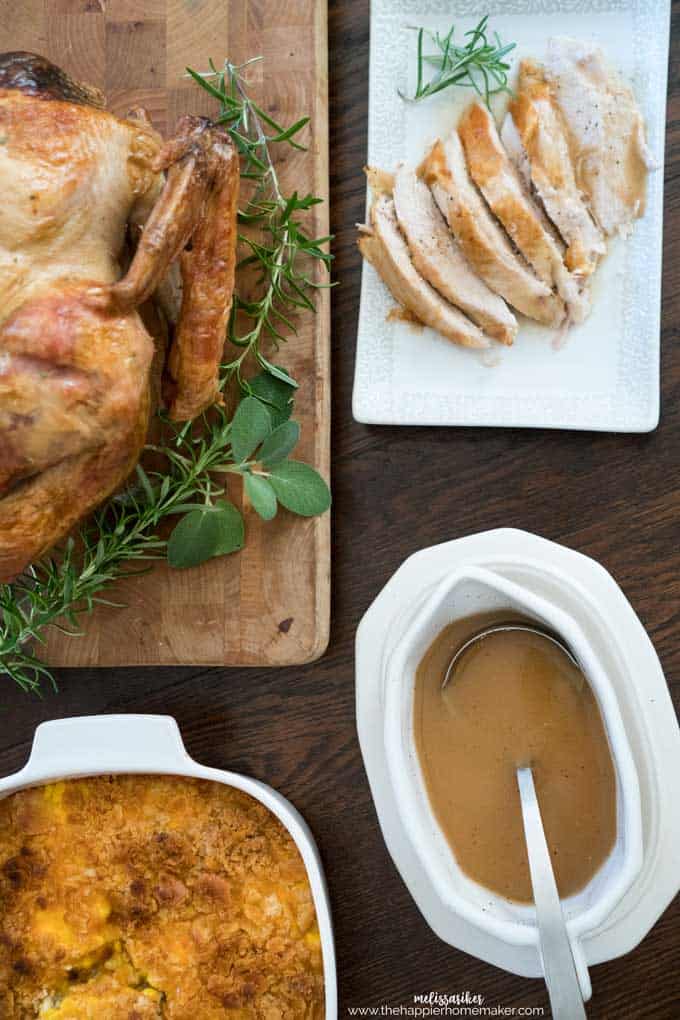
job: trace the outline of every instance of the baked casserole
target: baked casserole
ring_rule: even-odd
[[[155,1016],[173,1020],[321,1020],[324,1014],[323,961],[313,901],[304,865],[290,833],[266,807],[248,795],[223,784],[183,777],[120,775],[66,781],[20,791],[0,801],[0,1020],[144,1020]]]

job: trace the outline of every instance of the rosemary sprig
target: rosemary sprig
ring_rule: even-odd
[[[299,428],[291,419],[296,383],[282,367],[271,362],[268,351],[295,330],[295,317],[300,310],[314,310],[313,292],[327,285],[322,273],[330,267],[331,256],[324,246],[331,238],[310,238],[297,216],[322,200],[311,196],[283,195],[271,154],[272,143],[302,148],[298,137],[308,117],[285,129],[249,98],[244,68],[226,61],[223,69],[188,73],[220,103],[219,120],[225,124],[242,157],[242,176],[252,187],[239,214],[243,250],[237,291],[228,331],[228,355],[222,367],[221,386],[236,385],[237,404],[233,419],[221,408],[179,427],[163,418],[163,439],[147,450],[162,467],[149,471],[138,465],[135,479],[124,491],[107,501],[60,550],[33,565],[11,585],[0,585],[0,668],[24,690],[39,693],[44,682],[55,683],[52,673],[35,651],[52,627],[74,636],[82,633],[82,623],[98,604],[116,606],[107,596],[108,587],[118,579],[148,569],[151,561],[167,557],[172,565],[187,566],[243,547],[244,529],[241,513],[227,500],[219,478],[232,473],[242,478],[252,506],[264,519],[272,519],[279,505],[308,517],[324,511],[331,501],[327,486],[311,467],[288,458],[299,436]],[[169,536],[159,530],[164,521],[181,517]],[[242,371],[248,362],[260,365],[260,374],[249,378]],[[241,292],[240,284],[248,276],[249,290]]]
[[[46,628],[53,627],[73,636],[81,633],[79,618],[91,613],[97,604],[117,606],[100,593],[116,580],[144,568],[147,561],[163,557],[167,541],[157,535],[158,524],[169,516],[195,509],[198,501],[211,502],[219,493],[211,473],[228,455],[229,424],[221,410],[218,419],[206,437],[190,439],[186,436],[178,448],[164,448],[168,471],[149,473],[137,466],[137,483],[109,501],[80,529],[79,541],[69,538],[59,556],[47,557],[31,567],[11,585],[0,585],[0,667],[23,689],[37,691],[44,679],[53,682],[52,673],[32,650],[33,642],[44,644]]]
[[[252,182],[252,190],[239,214],[242,231],[238,237],[246,252],[238,266],[259,272],[259,292],[255,298],[236,294],[229,328],[229,340],[240,349],[240,354],[224,365],[225,379],[236,375],[241,381],[241,367],[251,353],[266,371],[272,367],[260,350],[261,339],[270,339],[276,348],[285,338],[282,329],[295,330],[290,313],[300,309],[313,310],[312,292],[326,284],[310,275],[308,268],[311,264],[329,269],[332,256],[324,247],[331,237],[310,238],[294,214],[306,211],[322,200],[311,195],[299,196],[297,191],[286,198],[282,192],[277,172],[270,153],[271,143],[286,143],[297,149],[303,149],[296,137],[309,122],[309,117],[302,117],[286,129],[248,97],[242,72],[256,61],[252,60],[240,66],[227,62],[220,71],[210,61],[210,70],[202,73],[188,68],[188,74],[220,103],[218,122],[224,124],[243,158],[242,179]],[[239,330],[245,320],[248,327],[243,334]]]
[[[483,17],[475,28],[465,33],[464,38],[467,42],[459,46],[454,41],[455,25],[444,35],[427,31],[422,27],[417,29],[417,82],[414,97],[408,97],[399,92],[402,99],[411,102],[418,102],[452,86],[473,88],[488,106],[493,95],[500,93],[512,94],[507,83],[507,76],[510,66],[504,59],[515,47],[515,43],[503,44],[496,32],[489,41],[488,15]],[[438,52],[434,54],[424,54],[424,44],[426,39],[434,44]],[[434,74],[429,81],[424,82],[426,67],[435,68]]]

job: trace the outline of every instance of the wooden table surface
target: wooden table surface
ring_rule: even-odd
[[[0,720],[0,774],[12,773],[24,762],[35,725],[46,719],[85,713],[138,712],[171,713],[177,718],[190,753],[208,765],[242,771],[273,784],[296,803],[316,834],[326,866],[336,925],[342,1017],[350,1006],[409,1006],[415,993],[469,991],[483,994],[488,1005],[549,1007],[541,983],[512,976],[447,947],[428,930],[390,861],[381,838],[362,765],[354,723],[353,644],[356,625],[366,607],[406,556],[427,545],[501,525],[522,527],[596,557],[617,578],[652,637],[665,668],[677,707],[680,700],[680,471],[680,138],[680,0],[674,6],[666,169],[666,208],[661,426],[651,435],[628,436],[521,431],[367,428],[352,421],[350,406],[360,274],[353,225],[363,214],[369,0],[332,0],[330,6],[331,226],[335,233],[336,274],[340,284],[333,293],[333,490],[333,621],[330,648],[321,662],[300,668],[255,671],[182,668],[60,672],[60,690],[36,701],[4,684]],[[594,1020],[677,1020],[680,1010],[680,902],[677,898],[638,949],[626,957],[593,969],[594,995],[587,1014]]]

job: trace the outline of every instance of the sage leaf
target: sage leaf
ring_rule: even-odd
[[[248,473],[245,477],[245,491],[254,509],[265,520],[272,520],[277,514],[277,498],[273,488],[266,478]]]
[[[276,428],[264,441],[258,454],[258,460],[267,466],[279,463],[287,458],[298,442],[300,434],[300,427],[298,423],[293,421],[286,421]]]
[[[248,396],[239,403],[232,422],[231,439],[232,452],[237,463],[245,461],[272,431],[272,425],[271,418],[266,407],[256,397]]]
[[[293,460],[286,460],[272,467],[269,474],[269,481],[280,503],[290,511],[302,516],[315,516],[327,510],[331,504],[331,496],[328,486],[321,476],[309,465]]]
[[[168,562],[173,568],[180,569],[196,566],[213,557],[234,552],[242,548],[244,544],[244,525],[242,516],[236,507],[225,499],[197,510],[191,511],[180,520],[173,530],[168,541],[167,554]]]
[[[249,387],[252,394],[265,404],[272,420],[272,428],[276,428],[291,417],[293,407],[294,389],[290,382],[283,381],[279,378],[275,378],[267,372],[263,372],[249,380]]]
[[[258,357],[259,363],[265,370],[269,374],[274,378],[287,384],[295,389],[298,389],[298,384],[289,374],[286,370],[270,362],[259,352]]]

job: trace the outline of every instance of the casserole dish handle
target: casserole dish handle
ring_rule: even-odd
[[[141,771],[147,769],[152,772],[184,765],[189,759],[175,720],[171,716],[131,714],[69,718],[42,723],[36,730],[31,753],[22,778],[49,771],[58,762],[60,772],[65,775],[106,771]]]

